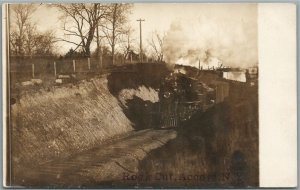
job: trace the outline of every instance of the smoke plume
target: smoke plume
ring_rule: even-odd
[[[172,23],[164,38],[163,49],[165,56],[165,61],[170,64],[184,64],[198,67],[198,63],[200,59],[203,68],[215,66],[216,67],[221,65],[229,67],[233,67],[244,68],[256,65],[258,61],[257,46],[257,19],[256,12],[248,17],[243,16],[236,18],[236,15],[231,15],[229,11],[227,16],[219,15],[201,16],[191,19],[178,19]]]

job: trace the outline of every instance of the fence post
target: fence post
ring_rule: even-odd
[[[36,77],[35,76],[35,74],[34,71],[35,73],[34,69],[35,71],[34,64],[32,64],[32,78]]]
[[[90,58],[88,58],[88,68],[90,71]]]
[[[54,76],[56,76],[56,62],[54,62]]]
[[[76,69],[75,60],[73,60],[73,70],[75,74]]]

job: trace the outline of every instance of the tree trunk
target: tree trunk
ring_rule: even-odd
[[[112,48],[112,65],[115,65],[115,47],[113,43]]]
[[[100,68],[102,71],[103,66],[102,55],[102,48],[100,44],[99,49],[99,58]]]
[[[85,46],[85,56],[90,57],[90,46],[88,45],[89,46]]]
[[[97,56],[99,64],[100,70],[101,71],[103,66],[102,65],[102,49],[100,44],[99,33],[99,29],[97,25],[96,31],[97,29],[96,33],[97,31],[96,36],[97,34]]]
[[[96,29],[96,24],[95,26],[91,26],[89,31],[85,46],[86,56],[90,56],[90,46],[93,40],[95,31]]]
[[[114,7],[113,13],[112,32],[112,45],[111,43],[112,51],[112,63],[114,66],[115,62],[115,48],[116,32],[116,28],[117,10],[118,4],[115,4]]]

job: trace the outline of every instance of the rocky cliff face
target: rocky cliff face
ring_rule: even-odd
[[[11,106],[11,117],[13,162],[17,168],[22,163],[30,164],[34,165],[58,158],[69,156],[77,152],[83,151],[92,147],[104,141],[132,130],[131,123],[123,112],[119,102],[109,91],[107,87],[107,78],[103,77],[81,82],[75,85],[69,84],[69,86],[56,87],[46,90],[41,89],[35,92],[23,92],[17,100],[15,104]]]

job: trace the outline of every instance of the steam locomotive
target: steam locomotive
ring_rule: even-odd
[[[174,72],[167,76],[161,85],[159,94],[160,102],[159,106],[160,118],[160,127],[163,128],[175,127],[179,126],[180,122],[190,119],[192,115],[196,112],[200,111],[204,112],[204,111],[218,103],[222,102],[228,95],[229,88],[227,83],[222,81],[213,81],[208,85],[202,82],[198,79],[191,77],[179,72],[179,73]]]

